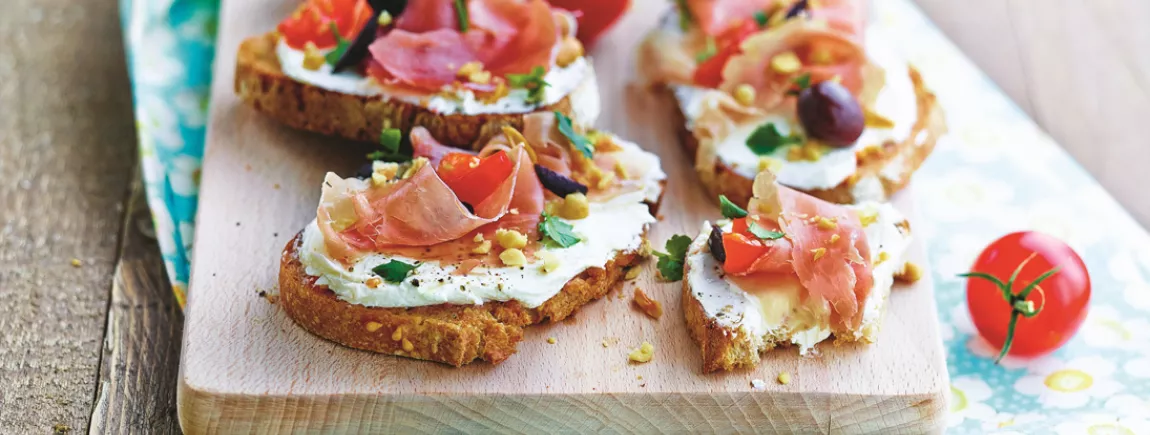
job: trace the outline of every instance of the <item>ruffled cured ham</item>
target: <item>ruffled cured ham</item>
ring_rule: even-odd
[[[379,74],[375,77],[386,84],[398,84],[434,91],[457,81],[457,71],[467,63],[478,62],[488,71],[496,75],[526,74],[536,67],[550,68],[560,36],[558,18],[544,0],[470,0],[466,2],[469,15],[468,31],[461,31],[453,0],[412,0],[394,28],[377,39],[369,48],[373,62],[381,67],[372,71]]]
[[[755,180],[754,195],[749,204],[747,221],[769,231],[781,231],[783,238],[757,241],[761,250],[732,252],[736,243],[723,236],[728,259],[724,268],[733,275],[744,276],[756,274],[794,273],[810,297],[827,301],[832,309],[831,323],[846,328],[857,328],[862,319],[862,304],[873,285],[871,251],[860,219],[856,211],[841,205],[832,204],[779,185],[770,172],[763,172]],[[755,257],[743,270],[732,271],[728,264],[735,262],[747,264],[748,258],[736,258],[747,253]],[[740,237],[752,236],[743,229]],[[739,233],[740,228],[734,228],[732,233]]]
[[[721,34],[733,24],[753,19],[755,13],[763,13],[770,10],[781,2],[777,0],[686,0],[686,4],[690,18],[700,27],[705,34],[715,36]]]

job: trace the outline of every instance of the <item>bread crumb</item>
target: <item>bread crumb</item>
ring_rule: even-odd
[[[70,262],[71,265],[78,268],[82,266],[82,264],[81,260],[77,258],[73,258]]]
[[[628,356],[629,361],[640,363],[646,363],[652,360],[655,349],[649,342],[644,341],[640,346],[640,347],[631,352]]]
[[[658,320],[663,313],[662,305],[657,301],[652,299],[640,288],[635,288],[634,292],[633,301],[640,310],[653,319]]]
[[[758,391],[763,391],[766,387],[766,382],[761,379],[753,379],[750,383],[753,390]]]
[[[786,385],[790,383],[791,381],[791,375],[787,372],[784,371],[779,374],[777,380],[779,384]]]
[[[546,341],[550,344],[554,344],[557,342],[556,338],[552,337],[548,337]]]

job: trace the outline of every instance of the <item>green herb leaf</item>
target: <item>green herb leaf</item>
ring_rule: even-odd
[[[696,59],[697,63],[703,63],[717,54],[717,46],[715,41],[713,37],[708,37],[706,40],[706,45],[703,51],[696,54]]]
[[[573,147],[589,159],[593,157],[594,148],[590,140],[585,136],[577,133],[574,129],[571,119],[567,116],[560,112],[556,111],[555,114],[558,121],[558,126],[559,130],[571,143]]]
[[[403,281],[418,265],[418,263],[412,264],[405,263],[397,260],[392,260],[372,268],[372,272],[389,282],[398,283]]]
[[[794,86],[794,88],[788,90],[786,94],[790,96],[797,96],[804,90],[810,87],[812,79],[810,73],[805,73],[791,80],[791,81]]]
[[[344,39],[338,30],[336,25],[333,21],[330,25],[330,29],[336,41],[336,47],[325,55],[325,61],[330,65],[334,66],[343,56],[350,47],[351,45],[351,41]]]
[[[398,153],[402,139],[402,134],[400,130],[393,128],[389,128],[382,130],[379,141],[384,150],[394,153]]]
[[[724,195],[720,195],[719,197],[721,213],[725,218],[732,219],[745,217],[749,214],[746,210],[735,204]]]
[[[467,32],[469,29],[469,12],[465,0],[455,0],[454,4],[461,32]]]
[[[685,32],[689,30],[692,20],[689,9],[687,5],[687,0],[675,0],[679,14],[679,25],[681,30]]]
[[[786,236],[783,232],[769,230],[752,221],[748,227],[748,231],[757,237],[763,240],[775,240]]]
[[[756,155],[767,155],[773,153],[777,148],[788,145],[801,144],[803,141],[801,137],[793,134],[786,136],[782,135],[774,124],[768,122],[758,127],[746,140],[746,144]]]
[[[563,248],[569,247],[581,241],[582,240],[573,233],[573,226],[554,216],[543,212],[539,228],[540,233],[550,242]]]
[[[546,87],[550,86],[544,79],[546,72],[542,66],[536,66],[527,74],[507,74],[508,84],[514,88],[528,89],[528,96],[527,101],[533,104],[537,104],[541,102]]]
[[[653,253],[658,259],[656,266],[660,275],[666,280],[672,282],[682,280],[684,263],[686,254],[691,242],[690,237],[683,235],[674,235],[665,242],[666,253],[662,253],[657,251]]]
[[[761,10],[754,13],[753,17],[757,24],[761,28],[766,27],[768,24],[769,18],[768,14],[764,11]]]

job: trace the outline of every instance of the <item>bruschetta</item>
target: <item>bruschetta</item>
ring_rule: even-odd
[[[717,224],[705,223],[689,247],[684,261],[682,301],[689,332],[701,348],[704,372],[757,366],[761,354],[778,346],[794,345],[804,355],[814,352],[817,344],[833,336],[836,342],[872,342],[877,338],[890,290],[897,276],[914,280],[915,266],[908,264],[906,255],[911,233],[906,219],[889,203],[866,202],[854,205],[836,205],[778,184],[772,173],[764,170],[755,179],[752,198],[745,210],[722,198],[725,220]]]
[[[666,178],[657,157],[634,144],[602,131],[583,132],[560,113],[526,114],[522,131],[506,126],[477,153],[462,151],[436,142],[426,128],[416,127],[410,135],[415,158],[402,162],[376,162],[366,178],[343,178],[329,172],[324,183],[316,217],[283,251],[280,274],[281,301],[288,315],[304,328],[320,336],[350,347],[461,366],[477,359],[497,363],[513,354],[526,326],[547,320],[559,322],[590,301],[604,296],[645,254],[647,228],[653,223]]]
[[[724,195],[737,202],[746,202],[752,194],[752,181],[758,172],[771,169],[782,184],[835,203],[852,203],[870,200],[882,201],[904,187],[946,129],[942,111],[917,71],[896,54],[879,29],[867,28],[865,0],[782,1],[762,0],[684,0],[648,35],[640,49],[640,71],[652,84],[672,95],[681,123],[682,143],[692,155],[701,180],[712,193]]]
[[[246,39],[238,49],[235,90],[241,100],[275,120],[295,128],[361,141],[376,142],[384,130],[399,129],[405,134],[420,125],[440,142],[452,146],[478,150],[505,125],[522,129],[525,114],[558,111],[570,117],[576,125],[591,126],[600,112],[595,71],[576,37],[576,18],[566,11],[550,7],[545,0],[410,0],[406,2],[354,0],[306,0],[272,32]]]

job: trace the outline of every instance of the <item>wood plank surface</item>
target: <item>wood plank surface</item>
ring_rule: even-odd
[[[172,292],[153,233],[154,229],[144,196],[143,185],[138,178],[132,185],[132,192],[123,221],[120,260],[115,270],[105,338],[90,425],[90,433],[120,433],[181,434],[176,412],[176,384],[181,336],[183,329],[183,316]]]
[[[116,263],[123,202],[135,163],[135,138],[130,95],[115,0],[11,0],[0,2],[0,123],[0,332],[0,413],[0,433],[44,433],[85,429],[93,401],[112,273]]]
[[[1150,117],[1150,25],[1150,2],[1143,0],[916,0],[938,26],[1019,105],[1078,161],[1145,226],[1150,224],[1150,197],[1144,187],[1150,184],[1150,144],[1142,127]]]
[[[895,289],[878,343],[872,346],[823,346],[821,358],[800,358],[793,349],[769,353],[758,370],[702,376],[698,348],[687,335],[679,302],[680,283],[656,283],[651,266],[631,285],[583,308],[572,321],[530,328],[516,355],[498,366],[480,363],[457,369],[429,362],[373,354],[342,347],[309,334],[256,292],[276,289],[280,254],[286,242],[314,217],[321,179],[327,169],[350,174],[365,151],[336,140],[286,129],[238,102],[231,86],[236,48],[242,38],[263,33],[290,10],[292,0],[224,1],[194,261],[182,357],[178,405],[182,427],[187,433],[270,431],[370,431],[434,432],[443,430],[533,432],[740,430],[781,430],[858,433],[885,429],[899,433],[937,431],[944,423],[947,383],[930,280]],[[719,218],[718,209],[703,191],[675,134],[671,104],[634,83],[633,49],[669,3],[662,0],[637,0],[629,15],[593,52],[605,109],[599,124],[660,154],[670,179],[660,222],[651,229],[651,240],[658,246],[673,233],[694,233],[703,219]],[[663,303],[667,314],[655,322],[631,309],[629,298],[636,285]],[[628,364],[627,354],[645,340],[657,346],[655,360],[643,365]],[[789,386],[772,382],[784,370],[795,379]],[[752,379],[766,379],[765,391],[752,392]],[[915,260],[925,262],[920,249]]]

